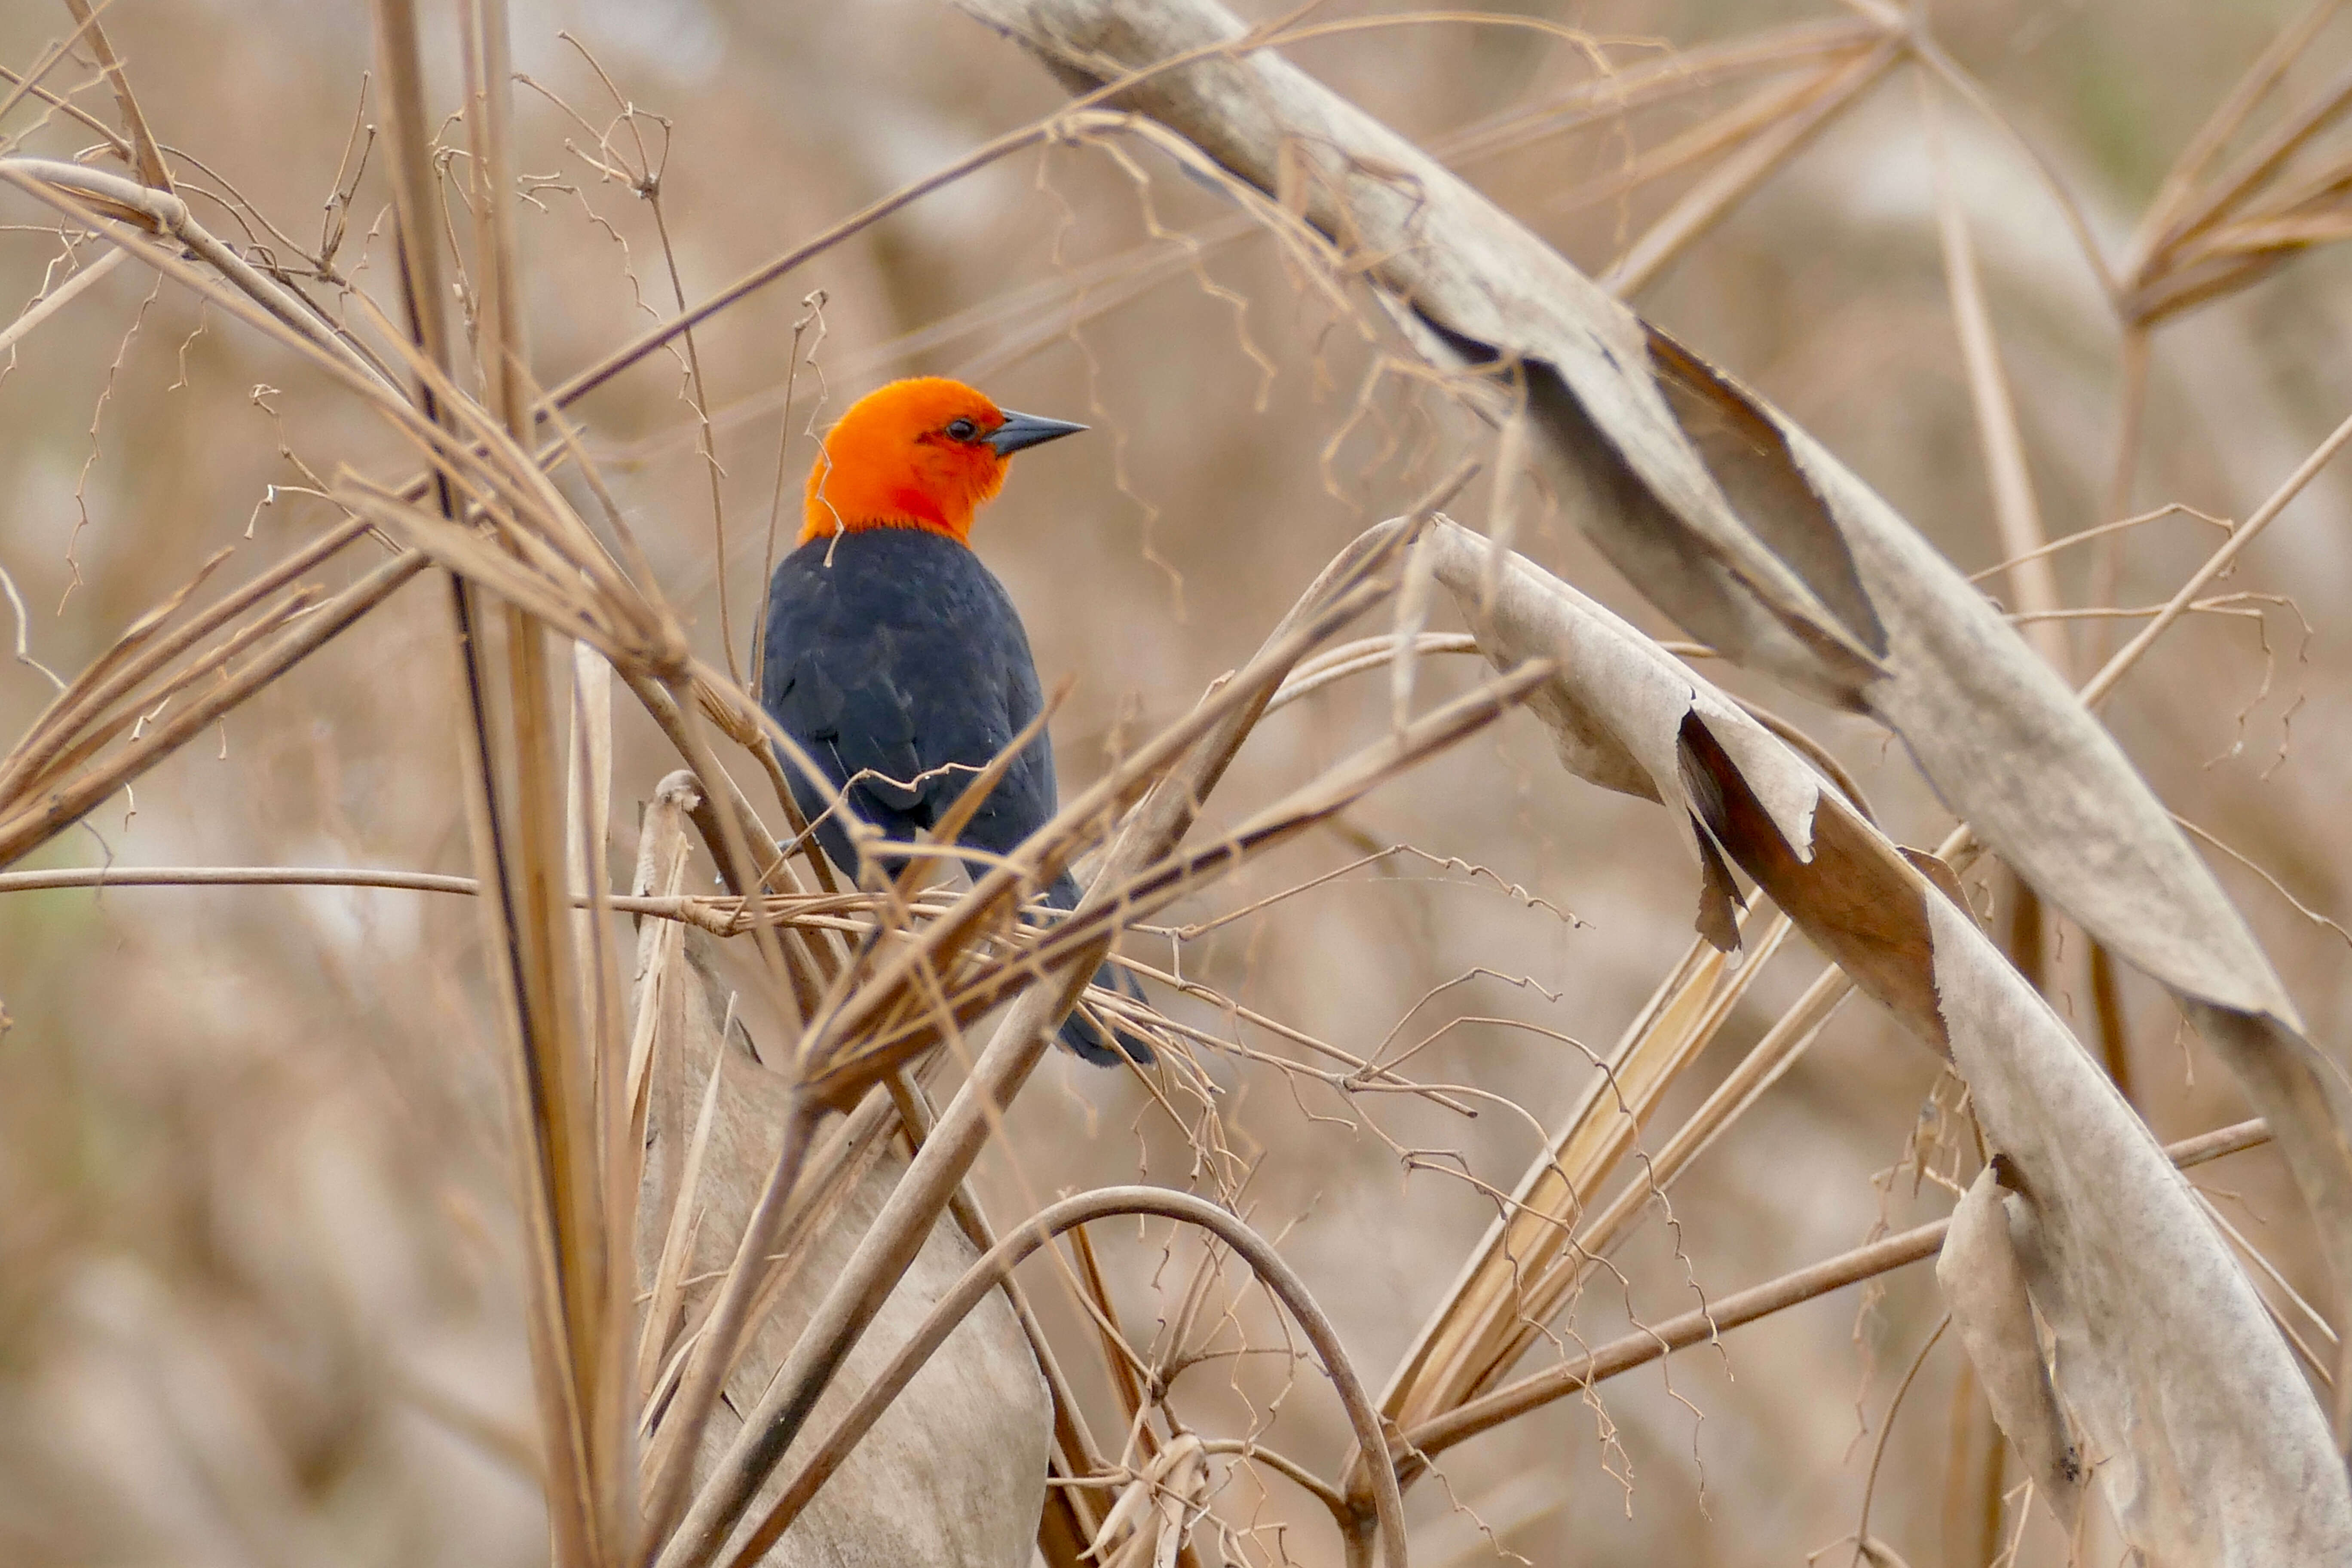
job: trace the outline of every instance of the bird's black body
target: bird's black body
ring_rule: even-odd
[[[967,546],[940,533],[908,527],[876,527],[811,540],[780,563],[771,584],[761,680],[761,705],[809,754],[854,813],[890,839],[906,842],[931,826],[1041,710],[1041,690],[1025,631],[1004,587]],[[1058,803],[1050,741],[1042,731],[1014,760],[967,824],[958,842],[999,855],[1008,853],[1053,817]],[[829,858],[847,874],[856,875],[857,849],[821,790],[787,763],[794,797]],[[1062,1043],[1091,1062],[1115,1063],[1121,1048],[1139,1060],[1150,1060],[1149,1046],[1120,1032],[1117,1048],[1088,1021],[1074,1012],[1060,1031]],[[1080,889],[1066,870],[1045,893],[1055,909],[1074,908]],[[1107,965],[1096,984],[1118,984]]]

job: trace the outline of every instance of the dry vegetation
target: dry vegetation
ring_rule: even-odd
[[[1906,1563],[1916,1568],[2274,1562],[2345,1548],[2352,1191],[2341,1047],[2352,1017],[2345,480],[2352,23],[2339,5],[1590,3],[1494,14],[1252,5],[1240,43],[1196,0],[263,4],[65,5],[0,13],[0,1562],[748,1563],[796,1516],[778,1561],[941,1561],[1154,1563]],[[804,854],[742,670],[814,431],[877,380],[944,372],[1097,433],[1026,460],[977,540],[1024,609],[1055,709],[1065,816],[989,876],[849,889]],[[1112,934],[1151,996],[1163,1067],[1100,1074],[1042,1046]],[[1013,922],[1021,891],[1074,858],[1094,891],[1045,934]],[[885,1367],[978,1308],[901,1400]]]

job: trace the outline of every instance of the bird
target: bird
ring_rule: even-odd
[[[1007,591],[970,546],[974,513],[1000,492],[1013,454],[1084,431],[1085,425],[1004,410],[974,388],[943,377],[892,381],[856,401],[824,436],[805,485],[803,527],[796,546],[776,567],[769,587],[760,669],[761,706],[823,772],[829,792],[786,761],[793,797],[831,862],[854,880],[860,870],[859,841],[832,805],[835,798],[887,841],[908,843],[938,822],[982,771],[1037,720],[1043,699],[1026,630]],[[1003,857],[1045,824],[1058,809],[1052,742],[1041,725],[959,833],[959,846]],[[1105,1029],[1076,1008],[1057,1031],[1060,1044],[1096,1065],[1152,1061],[1151,1046],[1128,1028]],[[1066,868],[1043,891],[1045,904],[1066,912],[1076,905],[1080,888]],[[1141,1001],[1136,980],[1105,963],[1093,981]],[[986,862],[977,856],[967,864],[976,878]],[[867,854],[887,856],[868,836]]]

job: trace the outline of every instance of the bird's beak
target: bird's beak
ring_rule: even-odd
[[[1087,426],[1079,424],[1007,411],[1001,426],[982,438],[1002,458],[1020,450],[1086,430]]]

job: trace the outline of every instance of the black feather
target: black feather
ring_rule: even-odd
[[[1002,584],[966,546],[940,533],[885,526],[809,542],[781,562],[771,584],[761,678],[761,703],[782,729],[808,752],[854,813],[890,840],[908,842],[930,826],[1039,712],[1043,699],[1025,629]],[[1015,759],[968,823],[958,842],[996,855],[1006,854],[1051,819],[1058,804],[1050,741],[1042,731]],[[857,849],[821,790],[787,764],[794,796],[828,857],[847,875],[857,876]],[[1060,1030],[1061,1043],[1088,1061],[1152,1060],[1149,1044],[1119,1029],[1116,1047],[1075,1010]],[[1046,903],[1065,911],[1076,904],[1078,889],[1066,873],[1046,894]],[[1141,999],[1136,982],[1105,965],[1095,981]]]

